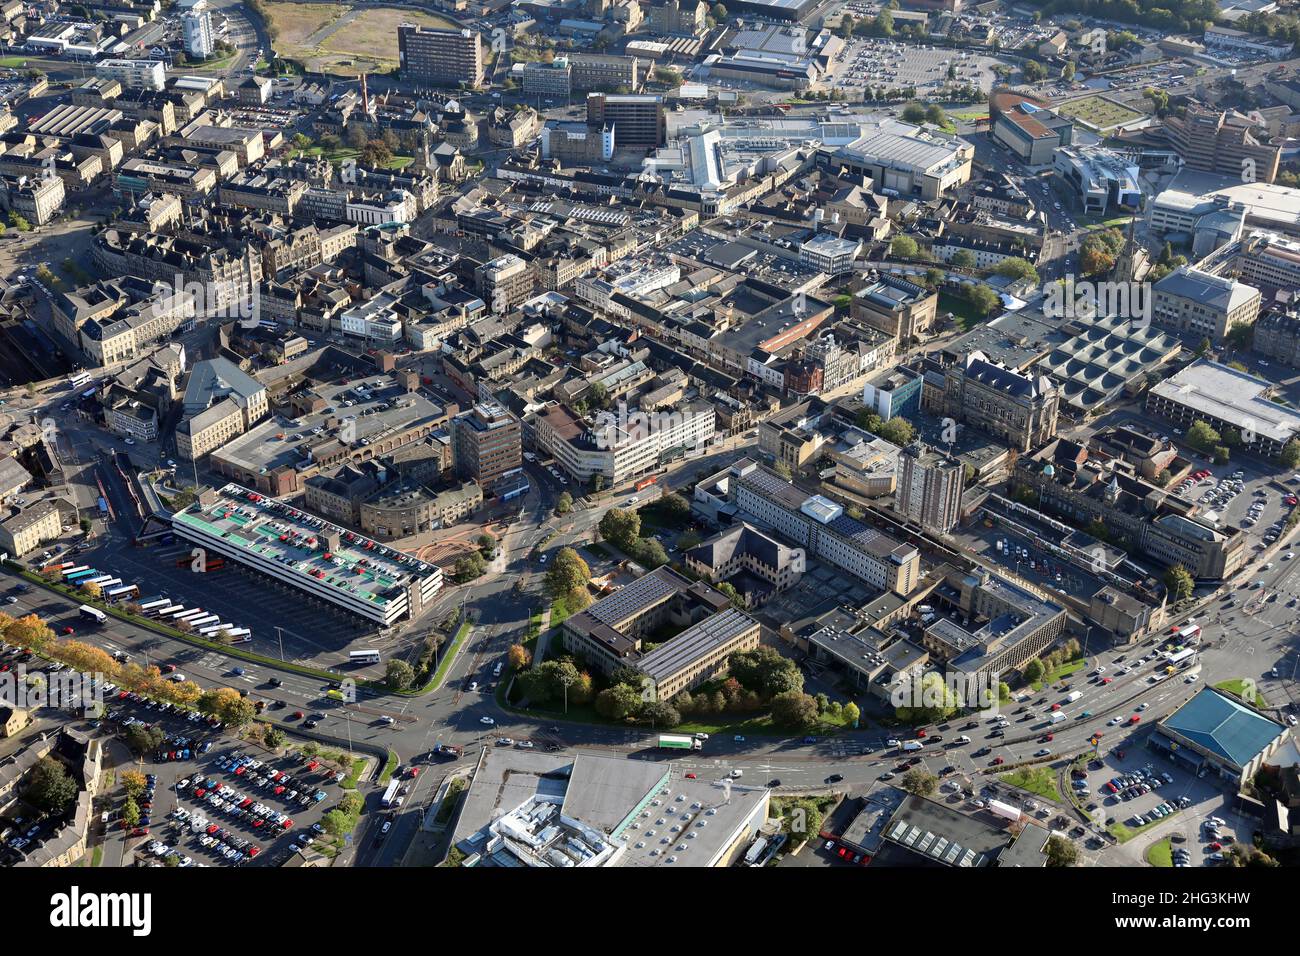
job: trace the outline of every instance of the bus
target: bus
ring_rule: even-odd
[[[91,376],[88,372],[82,371],[69,376],[68,382],[72,390],[80,389],[89,384],[91,380]]]
[[[101,625],[106,622],[106,615],[101,611],[88,605],[80,605],[79,610],[80,616],[85,619],[92,620]]]
[[[209,614],[190,620],[190,624],[196,628],[202,628],[211,625],[220,624],[220,619],[219,615],[212,614]]]
[[[113,579],[112,574],[97,574],[82,581],[82,583],[98,584],[102,584]]]
[[[1177,631],[1177,635],[1178,642],[1185,645],[1191,643],[1200,637],[1202,630],[1199,624],[1190,624]]]
[[[96,573],[88,566],[80,565],[74,566],[67,566],[63,568],[62,573],[65,581],[70,580],[73,575],[89,573]]]
[[[153,617],[153,612],[172,605],[168,599],[160,598],[143,603],[140,608],[141,612]]]
[[[120,578],[111,577],[105,580],[96,581],[102,592],[106,592],[111,589],[122,586],[123,582]]]
[[[139,593],[139,589],[137,585],[132,584],[115,588],[106,592],[106,597],[110,600],[114,601],[130,599],[138,597]]]
[[[197,628],[201,636],[212,636],[217,634],[224,630],[228,631],[232,631],[232,625],[218,620],[209,621]]]
[[[237,644],[248,643],[252,641],[251,629],[243,629],[237,628],[229,631],[231,644]]]
[[[1179,651],[1167,654],[1165,657],[1165,663],[1167,667],[1172,668],[1185,665],[1191,661],[1195,656],[1196,652],[1194,648],[1185,648]]]
[[[363,650],[349,652],[349,662],[352,664],[376,664],[381,662],[381,658],[380,653],[376,650]]]
[[[205,616],[207,612],[200,608],[182,612],[174,617],[178,621],[182,620],[190,622],[200,617]]]
[[[154,609],[149,612],[149,616],[160,619],[169,617],[183,610],[183,606],[169,603],[166,606]]]

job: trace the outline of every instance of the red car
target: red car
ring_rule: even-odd
[[[685,774],[685,779],[697,779],[697,775],[693,772],[689,772]]]
[[[74,627],[68,626],[64,626],[62,629],[62,633],[66,635],[71,635],[75,633]]]
[[[1051,742],[1054,738],[1054,734],[1050,733],[1046,733],[1040,738],[1040,742]]]
[[[199,798],[203,797],[206,793],[206,789],[202,788],[196,788],[194,792],[195,797]]]
[[[1059,703],[1052,704],[1050,709],[1053,711],[1059,711],[1061,708],[1061,704]]]
[[[148,827],[136,827],[131,832],[130,836],[142,836],[149,835],[150,831]]]
[[[409,778],[415,778],[419,776],[419,768],[415,767],[411,767],[408,774]]]
[[[299,710],[294,712],[292,716],[295,719],[302,719],[305,715],[303,711]]]
[[[1216,852],[1222,850],[1223,846],[1221,843],[1216,841],[1209,844],[1209,850]]]
[[[918,730],[916,735],[918,739],[925,738],[927,734],[926,730],[922,728]]]
[[[1140,715],[1135,714],[1130,717],[1129,723],[1130,725],[1140,723]]]
[[[273,791],[276,796],[280,795],[284,793],[286,789],[283,785],[277,785]]]
[[[1112,682],[1113,678],[1107,677],[1102,679],[1101,684],[1106,685]]]
[[[999,756],[993,759],[992,764],[993,766],[1001,765],[1005,762],[1003,757]]]

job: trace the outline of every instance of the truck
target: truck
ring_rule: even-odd
[[[1063,711],[1054,711],[1050,717],[1050,722],[1053,724],[1058,724],[1067,719],[1067,714]]]
[[[923,749],[923,743],[918,740],[910,740],[902,743],[901,748],[900,749],[904,752],[913,752]]]
[[[658,748],[663,749],[688,750],[702,750],[702,741],[694,737],[686,735],[660,734],[658,738]]]
[[[1079,691],[1072,691],[1065,699],[1065,703],[1072,703],[1078,700],[1082,697],[1082,693]]]
[[[391,807],[397,795],[401,784],[399,779],[394,777],[389,783],[381,799],[381,805],[385,808]]]

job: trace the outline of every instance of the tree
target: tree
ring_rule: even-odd
[[[124,825],[128,828],[133,828],[138,826],[141,814],[137,801],[134,797],[128,796],[124,803],[122,813],[122,818]]]
[[[1041,679],[1044,674],[1044,667],[1042,662],[1037,657],[1029,661],[1023,669],[1023,675],[1026,681],[1031,682],[1035,682]]]
[[[55,639],[54,632],[38,617],[34,614],[29,614],[12,621],[5,630],[4,636],[8,643],[39,651]]]
[[[1249,867],[1272,868],[1280,866],[1278,861],[1254,845],[1241,842],[1236,842],[1227,848],[1224,854],[1224,865],[1235,868]]]
[[[653,570],[668,563],[668,556],[662,544],[655,538],[640,539],[633,549],[632,554],[638,564],[648,570]]]
[[[1045,852],[1048,867],[1067,867],[1075,865],[1078,859],[1078,850],[1074,842],[1066,838],[1054,835],[1049,838],[1045,847]]]
[[[254,704],[232,688],[216,688],[201,693],[198,702],[198,711],[215,717],[228,727],[239,728],[250,722],[255,716]]]
[[[568,513],[572,509],[573,503],[572,495],[568,491],[564,491],[560,495],[557,500],[555,511],[557,515],[563,515]]]
[[[1061,70],[1061,78],[1067,82],[1073,81],[1076,73],[1076,68],[1074,62],[1067,62]]]
[[[924,105],[918,102],[912,102],[905,105],[901,114],[901,118],[906,122],[916,124],[920,124],[926,122],[926,109]]]
[[[641,719],[650,722],[653,726],[669,728],[676,726],[681,723],[682,717],[678,710],[669,703],[664,701],[655,701],[645,705],[641,712]]]
[[[126,770],[121,773],[119,779],[128,797],[139,797],[147,788],[147,780],[144,774],[136,770]]]
[[[362,124],[353,122],[349,124],[344,132],[349,146],[357,150],[361,150],[367,143],[368,139],[368,135]]]
[[[358,164],[373,168],[382,168],[389,165],[393,157],[392,152],[382,140],[371,139],[361,148],[358,157]]]
[[[531,655],[527,649],[522,645],[517,644],[511,646],[508,652],[507,661],[512,670],[519,671],[529,666],[531,662]]]
[[[844,722],[851,726],[856,726],[860,720],[860,709],[856,703],[850,701],[843,706],[842,715]]]
[[[354,825],[353,820],[339,809],[333,809],[324,814],[321,820],[322,827],[328,834],[337,839],[341,839],[351,832]]]
[[[1036,284],[1039,280],[1039,275],[1035,267],[1028,260],[1018,257],[1010,257],[1000,262],[993,270],[996,275],[1018,280],[1027,278]]]
[[[612,508],[605,513],[598,526],[601,536],[623,550],[627,550],[640,535],[640,517],[635,509]]]
[[[1035,60],[1029,60],[1024,63],[1022,70],[1025,81],[1032,83],[1042,81],[1048,76],[1048,72],[1045,66],[1041,63]]]
[[[1186,442],[1198,451],[1209,452],[1222,441],[1218,432],[1205,422],[1201,420],[1197,420],[1188,428],[1185,437]]]
[[[975,256],[971,251],[964,249],[960,249],[952,256],[951,263],[954,267],[965,269],[972,269],[976,268],[977,260]]]
[[[495,557],[496,540],[491,536],[487,534],[482,534],[476,540],[479,552],[485,560],[490,561]]]
[[[777,460],[773,467],[774,472],[781,478],[786,481],[791,481],[792,477],[792,472],[788,463],[783,460]]]
[[[415,678],[414,668],[404,660],[396,659],[390,659],[387,663],[385,670],[385,681],[389,690],[396,691],[405,691],[413,685]]]
[[[557,554],[546,575],[545,584],[548,593],[556,597],[569,594],[580,589],[584,589],[591,578],[590,568],[572,547],[563,547]]]
[[[792,690],[774,696],[771,703],[772,718],[777,724],[796,729],[802,729],[815,725],[819,713],[816,699],[800,691]]]
[[[711,13],[714,19],[720,23],[726,22],[729,18],[729,13],[726,7],[721,3],[715,3],[711,9]]]
[[[1279,459],[1281,464],[1288,468],[1294,468],[1300,464],[1300,441],[1292,439],[1284,446]]]
[[[1002,301],[997,292],[987,285],[982,284],[970,290],[968,299],[981,315],[986,317],[1001,308]]]
[[[744,598],[731,583],[727,581],[723,581],[716,585],[717,590],[729,599],[733,607],[739,610],[744,610],[745,606]]]
[[[141,754],[157,749],[165,738],[164,732],[159,727],[146,728],[142,725],[136,724],[128,727],[123,736],[127,745],[134,753]]]
[[[641,693],[638,689],[626,684],[619,684],[600,692],[596,697],[595,706],[596,712],[607,719],[623,720],[636,714],[642,705]]]
[[[915,429],[909,420],[900,416],[896,416],[882,423],[876,433],[883,439],[901,447],[911,444],[915,437]]]
[[[1202,339],[1197,348],[1196,353],[1198,357],[1203,357],[1211,351],[1213,346],[1211,340],[1207,337]]]
[[[277,727],[269,725],[263,734],[263,742],[266,747],[272,750],[277,750],[284,745],[286,738],[284,731]]]
[[[794,691],[803,692],[803,675],[794,661],[784,657],[773,647],[761,645],[750,651],[733,653],[728,660],[728,670],[743,687],[756,691],[765,698],[771,698],[783,693]]]
[[[938,777],[921,767],[917,767],[906,772],[901,781],[902,788],[911,794],[924,797],[932,794],[938,786]]]
[[[936,104],[932,104],[926,107],[924,115],[926,122],[943,128],[949,126],[949,121],[943,108]]]
[[[851,14],[844,13],[841,18],[839,30],[841,37],[846,41],[852,38],[854,29],[854,19]]]
[[[895,257],[909,259],[916,258],[918,254],[919,248],[917,243],[912,237],[900,234],[894,237],[891,243],[890,250],[890,255]]]
[[[28,775],[27,781],[26,800],[48,814],[58,814],[68,807],[75,799],[78,791],[78,785],[59,761],[47,756],[38,761]]]
[[[1169,568],[1164,577],[1164,582],[1170,597],[1175,601],[1185,600],[1191,597],[1194,589],[1194,580],[1188,570],[1181,564],[1175,564]]]

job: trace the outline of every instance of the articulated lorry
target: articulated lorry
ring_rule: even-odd
[[[702,750],[702,742],[697,738],[687,735],[660,734],[658,738],[658,748],[663,749],[686,750]]]

